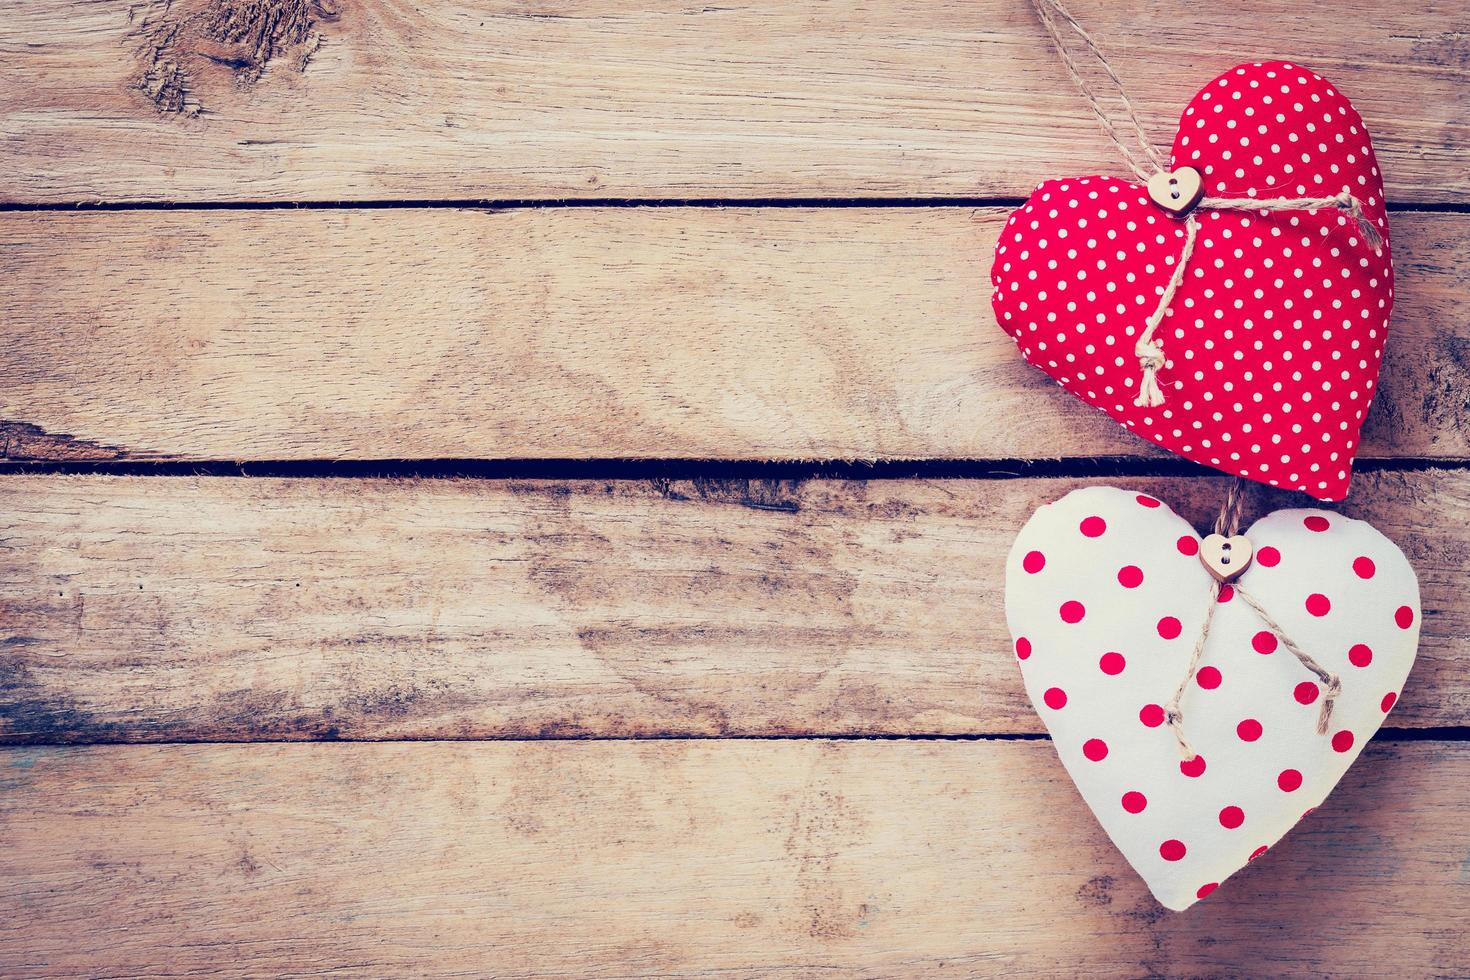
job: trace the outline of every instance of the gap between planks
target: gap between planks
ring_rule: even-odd
[[[727,734],[655,733],[635,735],[565,735],[553,733],[534,737],[503,737],[468,735],[460,737],[399,735],[395,736],[347,736],[315,737],[307,740],[275,737],[245,738],[211,737],[207,738],[150,740],[145,742],[5,741],[0,735],[0,750],[33,748],[48,749],[117,746],[181,747],[219,745],[379,745],[408,744],[423,745],[581,743],[737,742],[916,743],[968,742],[973,743],[1052,742],[1049,734],[1038,732],[956,734],[923,732],[903,734],[875,733],[760,735]],[[1470,725],[1420,728],[1382,727],[1370,737],[1369,744],[1395,744],[1428,742],[1448,744],[1470,741]]]
[[[576,481],[665,479],[680,480],[1006,480],[1032,478],[1220,477],[1220,471],[1182,459],[1158,457],[1071,457],[1056,459],[890,459],[870,461],[833,460],[553,459],[385,459],[223,460],[169,461],[5,459],[0,453],[0,475],[97,475],[154,477],[443,480],[563,480]],[[1355,474],[1470,470],[1470,458],[1395,457],[1359,459],[1354,466]]]

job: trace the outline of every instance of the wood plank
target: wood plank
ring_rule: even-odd
[[[586,457],[973,459],[1161,455],[1024,364],[991,317],[988,260],[1006,212],[995,209],[674,209],[308,211],[9,214],[0,223],[1,420],[8,420],[0,454],[9,458],[331,459]],[[1470,222],[1449,214],[1400,214],[1394,228],[1401,291],[1380,394],[1364,434],[1364,456],[1470,457]]]
[[[12,742],[301,739],[627,737],[659,735],[980,734],[1041,731],[1020,683],[1003,617],[1003,561],[1016,532],[1036,507],[1093,480],[551,482],[226,479],[45,476],[0,479],[0,738]],[[1424,629],[1419,661],[1391,720],[1396,727],[1470,724],[1470,606],[1463,575],[1470,562],[1470,471],[1360,474],[1344,511],[1371,521],[1406,551],[1421,578]],[[1131,479],[1114,482],[1159,495],[1202,527],[1218,508],[1223,480]],[[1254,495],[1249,514],[1300,498]]]
[[[1465,871],[1470,745],[1440,742],[1372,745],[1319,812],[1194,910],[1171,915],[1154,903],[1079,801],[1047,743],[722,742],[126,747],[1,752],[0,968],[7,977],[71,975],[686,976],[718,973],[796,978],[831,969],[842,975],[1463,976],[1470,967]]]
[[[0,37],[0,199],[18,201],[493,199],[926,196],[1023,196],[1042,178],[1123,170],[1024,1],[893,0],[856,7],[811,0],[768,0],[740,5],[666,4],[637,9],[616,0],[474,0],[470,3],[304,0],[33,1],[9,10]],[[1343,0],[1291,6],[1268,0],[1212,5],[1170,0],[1143,5],[1074,0],[1073,10],[1103,44],[1158,143],[1168,145],[1187,99],[1213,76],[1240,62],[1284,54],[1324,72],[1351,96],[1372,129],[1392,201],[1470,201],[1470,176],[1463,164],[1470,126],[1460,109],[1470,98],[1460,11],[1454,5],[1382,4],[1365,30],[1361,4]]]

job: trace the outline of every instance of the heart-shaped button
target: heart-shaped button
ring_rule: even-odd
[[[1146,188],[1153,202],[1174,216],[1181,217],[1192,211],[1204,196],[1203,178],[1193,167],[1180,167],[1169,173],[1157,173],[1147,181]]]
[[[1183,221],[1170,216],[1141,185],[1105,176],[1046,181],[1011,218],[998,240],[992,273],[994,314],[1025,357],[1076,397],[1104,411],[1133,432],[1185,458],[1260,482],[1334,500],[1345,496],[1362,423],[1373,397],[1394,294],[1382,184],[1366,127],[1348,100],[1320,75],[1287,62],[1238,66],[1205,86],[1184,110],[1171,164],[1199,171],[1207,198]],[[1138,341],[1177,267],[1191,222],[1198,227],[1182,281],[1152,339],[1162,347],[1161,405],[1134,405],[1141,377]],[[1336,207],[1283,211],[1227,210],[1210,205],[1213,199],[1296,199],[1328,197],[1348,191],[1386,241],[1372,248],[1354,218]]]
[[[1006,612],[1025,686],[1065,767],[1110,837],[1166,907],[1188,907],[1274,843],[1329,794],[1396,701],[1418,650],[1419,594],[1415,574],[1400,550],[1367,523],[1316,510],[1283,510],[1261,518],[1246,532],[1257,553],[1247,572],[1213,599],[1213,582],[1197,557],[1200,540],[1190,525],[1153,497],[1104,486],[1076,491],[1035,513],[1016,539],[1006,571]],[[1341,681],[1326,735],[1317,731],[1325,688],[1236,591],[1246,589],[1295,644]],[[1164,708],[1187,676],[1179,724],[1197,755],[1185,762]],[[1189,676],[1190,659],[1212,601],[1214,612],[1196,672]]]
[[[1217,534],[1209,534],[1200,541],[1199,555],[1201,562],[1214,578],[1223,583],[1231,582],[1246,571],[1252,561],[1253,547],[1249,539],[1244,535],[1228,536]]]

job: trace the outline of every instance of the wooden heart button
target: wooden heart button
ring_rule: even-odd
[[[1147,180],[1147,189],[1150,197],[1155,203],[1175,217],[1183,217],[1193,210],[1204,196],[1204,186],[1200,173],[1192,167],[1182,167],[1170,173],[1158,173]]]
[[[1253,558],[1253,546],[1246,536],[1227,537],[1219,534],[1210,534],[1201,540],[1199,556],[1201,562],[1214,578],[1223,583],[1230,582],[1247,570]]]

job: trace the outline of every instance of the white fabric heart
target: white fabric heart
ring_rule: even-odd
[[[1111,838],[1163,905],[1177,911],[1188,907],[1274,843],[1329,794],[1393,706],[1415,658],[1420,630],[1417,577],[1399,548],[1366,523],[1319,510],[1283,510],[1264,517],[1245,532],[1255,548],[1254,562],[1238,581],[1297,645],[1342,680],[1326,735],[1317,732],[1322,686],[1230,585],[1222,586],[1201,659],[1181,703],[1184,732],[1199,757],[1186,763],[1163,711],[1186,673],[1211,600],[1213,580],[1197,557],[1200,538],[1188,523],[1151,496],[1109,487],[1081,489],[1039,509],[1021,530],[1007,562],[1006,611],[1026,689],[1076,786]]]

